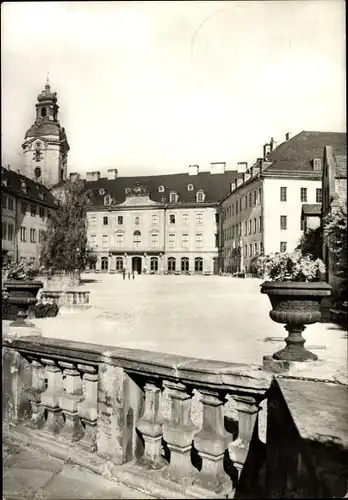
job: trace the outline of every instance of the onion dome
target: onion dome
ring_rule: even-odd
[[[45,89],[38,95],[37,99],[39,102],[48,101],[56,102],[57,100],[57,93],[55,92],[51,92],[51,88],[50,87],[48,77],[47,79]]]

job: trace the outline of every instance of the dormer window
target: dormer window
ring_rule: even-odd
[[[197,191],[196,198],[196,202],[199,203],[204,201],[205,197],[205,195],[203,191],[199,191],[198,193]]]
[[[100,190],[99,188],[99,195],[103,196],[104,194],[105,196],[105,190],[101,188]]]
[[[188,184],[187,189],[189,191],[193,191],[194,190],[194,186],[192,184]]]
[[[24,193],[27,193],[27,185],[25,181],[23,181],[25,180],[21,181],[21,187]]]
[[[104,205],[106,206],[111,205],[112,200],[111,196],[108,195],[104,197]]]
[[[130,188],[126,188],[125,191],[125,193],[126,195],[130,193]]]
[[[319,158],[314,158],[312,164],[313,162],[313,171],[321,171],[321,159]]]
[[[177,201],[177,193],[173,192],[171,192],[169,198],[169,202],[172,203],[176,203]]]
[[[158,187],[158,192],[164,192],[165,190],[164,185],[163,187],[162,185]]]

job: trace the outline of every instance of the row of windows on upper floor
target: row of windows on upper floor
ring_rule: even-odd
[[[262,189],[260,188],[253,191],[243,197],[236,200],[236,205],[233,204],[225,208],[222,213],[222,221],[224,222],[227,218],[239,213],[243,211],[243,205],[242,201],[244,198],[244,210],[246,210],[249,206],[250,208],[254,206],[260,205],[262,201]],[[249,200],[249,205],[248,203]]]
[[[246,258],[251,258],[258,255],[263,253],[263,243],[261,242],[254,242],[247,245],[242,246],[244,247],[240,247],[241,251],[240,254],[241,254]],[[287,250],[287,242],[285,241],[280,241],[279,250],[281,252],[286,252]],[[232,251],[228,249],[224,249],[224,258],[227,259],[231,256],[230,252]]]
[[[197,213],[195,218],[196,224],[203,224],[203,213]],[[159,223],[159,217],[156,213],[151,216],[151,222],[154,226]],[[93,226],[97,224],[97,216],[89,216],[89,226]],[[175,214],[170,214],[168,219],[170,224],[176,224],[177,219]],[[182,223],[187,224],[189,221],[189,214],[181,214],[181,219]],[[110,220],[109,216],[102,216],[103,226],[109,225],[109,220]],[[133,225],[140,225],[141,221],[141,217],[135,216],[133,219]],[[124,216],[117,216],[117,225],[124,225]]]
[[[300,202],[303,203],[307,203],[308,197],[308,188],[301,187],[300,190]],[[283,202],[287,202],[287,187],[282,186],[284,187],[280,187],[280,201]],[[316,203],[321,203],[322,201],[322,189],[320,188],[316,188]]]
[[[46,217],[44,216],[50,217],[51,214],[49,209],[47,209],[47,215],[45,207],[39,206],[39,207],[35,204],[29,204],[29,206],[27,202],[21,201],[21,212],[24,216],[28,211],[30,206],[30,213],[34,218],[38,213],[41,219]],[[7,209],[11,211],[15,211],[15,198],[6,195],[2,193],[1,196],[1,205],[3,209]]]
[[[13,241],[14,239],[14,225],[10,224],[2,223],[2,240],[6,240]],[[39,238],[39,243],[43,242],[45,237],[45,230],[38,230],[34,228],[29,228],[30,239],[30,243],[37,243],[37,234]],[[27,242],[27,228],[23,226],[20,229],[20,242]]]
[[[142,236],[140,231],[133,231],[133,244],[135,248],[139,247],[142,243]],[[157,248],[159,244],[159,233],[150,233],[150,246],[153,248]],[[168,233],[168,242],[169,248],[175,248],[177,244],[177,235],[174,233]],[[124,248],[124,232],[116,233],[116,248]],[[182,248],[189,248],[189,233],[181,233],[181,244]],[[199,248],[203,247],[203,233],[195,233],[195,247]],[[102,247],[109,247],[109,236],[105,233],[102,237]],[[97,235],[92,233],[89,237],[89,241],[92,246],[96,246],[97,240]]]
[[[198,190],[195,197],[197,203],[201,203],[205,201],[206,196],[203,190]],[[179,195],[177,192],[171,191],[169,194],[169,203],[177,203],[179,199]],[[104,206],[108,206],[112,204],[113,200],[112,196],[108,195],[107,194],[104,198]],[[189,191],[193,191],[195,187],[191,184],[187,184],[187,190]],[[165,190],[164,186],[159,186],[158,188],[158,192],[164,192]],[[126,195],[130,193],[131,192],[131,188],[127,188],[126,187],[125,192]],[[105,194],[105,190],[100,188],[99,193],[101,195]],[[162,198],[162,202],[165,202],[166,198]]]

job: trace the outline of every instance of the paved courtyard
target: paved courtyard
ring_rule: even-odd
[[[261,364],[263,355],[271,354],[285,346],[284,340],[286,333],[282,325],[276,324],[269,318],[270,304],[268,297],[260,293],[261,280],[232,278],[216,276],[164,276],[146,275],[136,276],[135,280],[123,280],[121,275],[85,274],[83,287],[91,292],[91,308],[83,313],[60,315],[56,318],[35,320],[45,336],[155,351],[226,361]],[[318,362],[301,364],[296,370],[304,375],[342,379],[347,380],[346,370],[347,362],[347,343],[345,331],[332,324],[315,324],[307,327],[304,333],[307,347],[319,356]]]

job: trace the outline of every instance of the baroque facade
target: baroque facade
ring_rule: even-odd
[[[220,253],[221,267],[224,272],[240,273],[249,272],[253,257],[261,253],[267,254],[285,251],[291,252],[295,249],[304,230],[303,207],[320,204],[322,197],[322,159],[324,146],[332,144],[341,152],[345,147],[347,134],[303,131],[290,139],[288,136],[285,141],[273,150],[273,140],[265,146],[263,158],[259,158],[252,167],[246,168],[242,179],[234,179],[231,185],[230,192],[221,202],[221,226]]]

